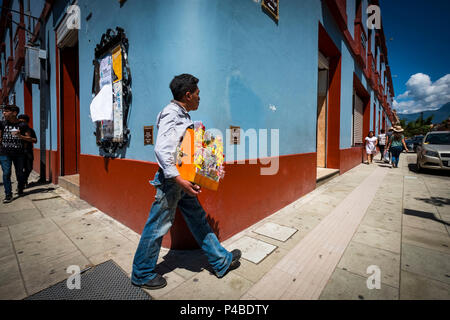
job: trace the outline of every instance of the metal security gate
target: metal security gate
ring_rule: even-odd
[[[353,145],[363,144],[362,136],[363,134],[363,112],[364,106],[363,101],[355,92],[354,94],[353,115]]]

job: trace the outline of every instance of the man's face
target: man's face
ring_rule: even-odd
[[[3,110],[3,114],[5,119],[9,121],[10,120],[14,120],[16,118],[17,114],[17,112],[6,109],[7,110]]]
[[[186,102],[189,108],[189,110],[197,110],[199,105],[200,99],[199,95],[200,89],[199,91],[198,87],[194,93],[188,92],[186,94]]]

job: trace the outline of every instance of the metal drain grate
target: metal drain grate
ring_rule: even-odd
[[[111,260],[109,260],[81,274],[81,289],[68,289],[66,279],[52,286],[26,298],[23,300],[151,300],[151,298],[145,291],[138,287],[132,285],[130,280],[126,273]]]

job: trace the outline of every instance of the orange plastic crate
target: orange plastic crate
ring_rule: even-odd
[[[196,172],[197,168],[194,164],[194,129],[187,129],[184,137],[180,147],[180,152],[183,152],[183,156],[181,158],[181,163],[177,162],[176,166],[179,172],[181,177],[186,180],[190,181],[202,187],[215,191],[218,190],[219,182],[212,179],[208,177],[202,175]]]

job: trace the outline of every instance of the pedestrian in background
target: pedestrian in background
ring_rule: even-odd
[[[393,133],[393,127],[391,126],[386,134],[386,143],[388,144],[389,141]],[[385,152],[387,149],[388,153],[388,163],[391,164],[392,160],[392,153],[390,149],[386,147]]]
[[[404,148],[408,153],[409,151],[406,145],[404,136],[402,133],[404,130],[400,127],[402,126],[395,126],[393,129],[393,133],[390,138],[388,144],[387,149],[390,149],[392,154],[392,168],[398,168],[399,159],[400,155]]]
[[[24,188],[28,188],[28,179],[31,172],[33,168],[34,157],[33,150],[33,144],[37,142],[37,137],[35,131],[30,127],[29,126],[29,120],[30,120],[29,116],[25,114],[22,114],[18,116],[19,121],[23,122],[24,123],[28,126],[30,131],[30,135],[32,139],[30,142],[26,141],[24,142],[25,144],[25,153],[24,174],[24,179],[25,183]]]
[[[374,155],[376,154],[377,137],[374,136],[374,132],[372,131],[370,131],[368,135],[365,139],[365,146],[368,159],[368,164],[372,164]]]
[[[385,145],[386,145],[386,137],[385,130],[383,129],[381,129],[381,133],[379,134],[377,138],[378,138],[378,144],[381,156],[380,161],[383,161]]]
[[[16,118],[20,110],[16,105],[8,105],[3,108],[4,120],[0,122],[0,162],[3,173],[3,181],[5,192],[5,197],[2,203],[9,203],[13,199],[11,178],[12,166],[14,164],[18,186],[17,191],[19,196],[23,196],[24,182],[24,169],[25,153],[24,141],[32,142],[28,126],[25,123],[21,122]]]

